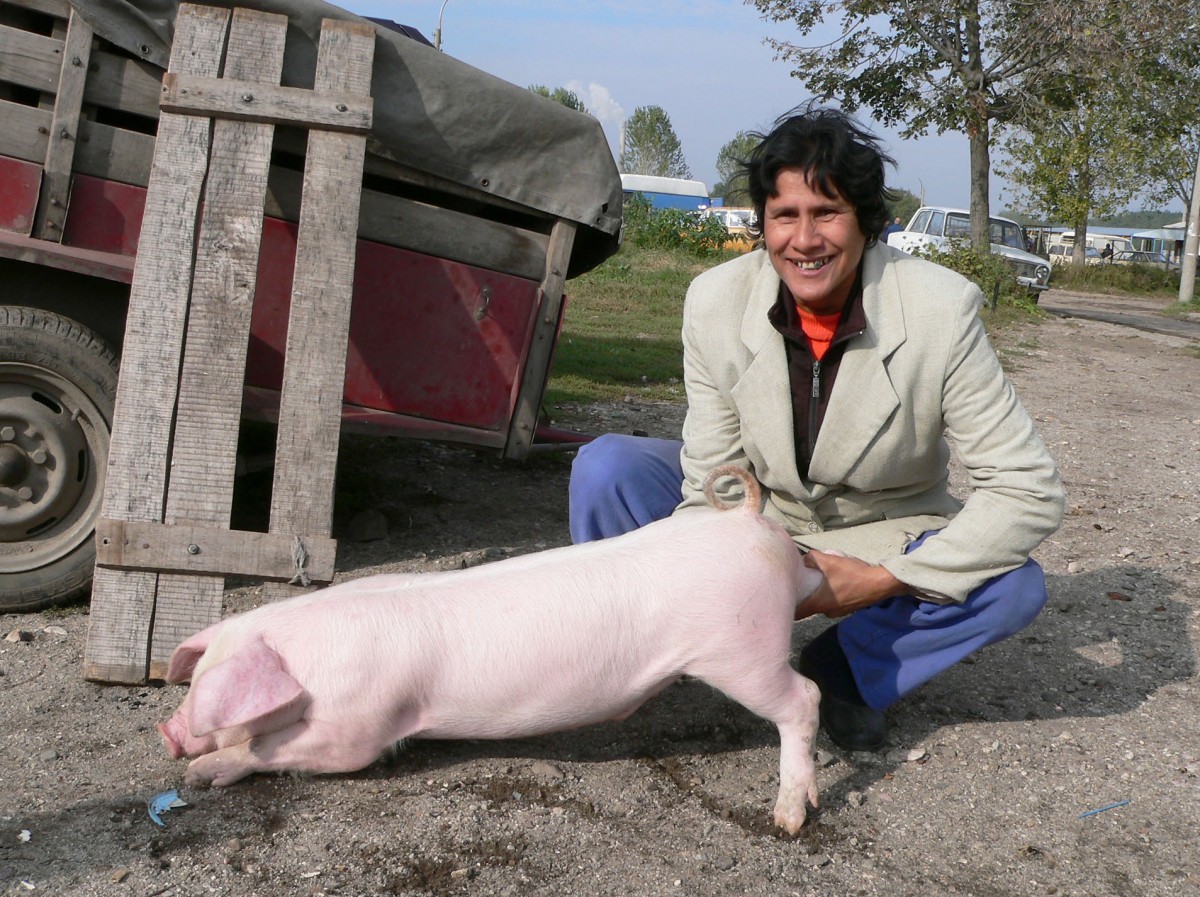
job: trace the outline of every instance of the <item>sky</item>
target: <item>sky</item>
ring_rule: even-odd
[[[358,14],[388,18],[416,28],[433,41],[441,12],[443,53],[525,88],[534,84],[572,89],[603,125],[615,158],[619,158],[620,124],[640,106],[660,105],[668,115],[693,175],[711,188],[718,179],[715,165],[718,152],[740,130],[765,132],[778,116],[811,98],[799,79],[791,77],[789,65],[775,60],[765,37],[799,40],[795,28],[763,21],[756,8],[737,0],[585,0],[581,2],[523,0],[335,0]],[[867,110],[855,115],[881,138],[898,165],[888,185],[909,190],[930,205],[969,206],[969,151],[966,136],[951,134],[908,140],[872,121]],[[1013,197],[993,171],[990,200],[996,210],[1007,206]]]

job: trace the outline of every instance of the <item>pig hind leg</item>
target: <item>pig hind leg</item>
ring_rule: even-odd
[[[356,739],[348,737],[344,727],[301,720],[277,731],[253,737],[246,741],[199,757],[190,763],[185,774],[185,782],[190,786],[211,785],[217,787],[229,785],[253,773],[294,771],[320,773],[352,772],[367,766],[379,757],[388,745],[370,737]]]
[[[774,723],[779,730],[781,742],[780,769],[780,787],[774,814],[775,823],[794,836],[805,822],[808,804],[819,806],[813,750],[817,730],[820,693],[816,685],[784,663],[774,663],[728,677],[720,675],[700,677],[756,714]]]

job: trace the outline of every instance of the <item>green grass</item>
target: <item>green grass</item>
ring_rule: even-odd
[[[1103,264],[1079,266],[1071,265],[1054,265],[1050,280],[1051,287],[1071,291],[1156,297],[1169,297],[1179,295],[1179,276],[1177,272],[1168,272],[1157,266],[1137,264],[1133,265]]]
[[[647,401],[679,401],[683,400],[681,328],[683,302],[689,283],[704,270],[735,256],[731,253],[702,259],[682,250],[648,250],[624,246],[619,253],[592,271],[567,283],[567,308],[545,401],[552,407],[562,404],[619,401],[629,394]]]

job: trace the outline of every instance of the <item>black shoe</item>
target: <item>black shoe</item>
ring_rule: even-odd
[[[835,626],[829,628],[806,646],[800,654],[799,672],[817,684],[821,692],[820,713],[821,725],[834,743],[845,750],[858,751],[875,751],[883,746],[888,731],[885,714],[869,707],[861,697],[848,662],[839,644]]]

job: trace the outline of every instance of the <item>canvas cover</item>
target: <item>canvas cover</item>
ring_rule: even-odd
[[[204,5],[252,8],[289,17],[283,85],[311,89],[321,22],[325,18],[369,22],[377,33],[371,94],[375,100],[374,126],[367,146],[371,153],[580,225],[570,266],[572,276],[592,267],[616,251],[621,219],[621,181],[600,122],[466,64],[398,31],[318,0],[203,0]],[[71,0],[72,5],[102,38],[164,69],[168,61],[178,0]]]

